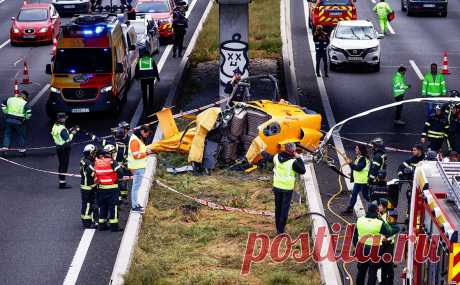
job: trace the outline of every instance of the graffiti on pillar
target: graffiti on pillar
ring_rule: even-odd
[[[229,82],[232,78],[236,72],[240,73],[242,78],[249,76],[248,69],[248,43],[241,41],[241,33],[234,33],[231,40],[222,42],[220,46],[221,59],[220,68],[220,79],[221,83],[225,84]]]

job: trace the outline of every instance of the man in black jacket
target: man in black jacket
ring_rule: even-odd
[[[186,32],[186,30],[188,27],[188,20],[185,16],[184,13],[179,10],[176,10],[173,15],[173,21],[172,25],[174,34],[173,53],[173,57],[176,57],[176,53],[178,52],[178,56],[182,58],[183,43]]]
[[[449,150],[452,150],[458,152],[456,153],[460,153],[460,108],[457,106],[451,109],[453,109],[451,116],[450,114],[450,122],[448,136],[448,144]]]
[[[281,234],[285,232],[285,228],[287,220],[296,178],[296,174],[304,174],[306,171],[302,158],[296,151],[296,145],[293,143],[287,143],[285,146],[285,150],[277,154],[272,158],[266,153],[262,154],[265,159],[273,162],[274,164],[273,190],[275,197],[275,217],[277,234]]]
[[[442,146],[448,135],[449,129],[449,124],[445,115],[440,105],[436,105],[434,109],[435,110],[435,114],[431,116],[425,123],[424,130],[422,134],[421,142],[424,143],[428,140],[430,149],[438,153],[441,150]]]
[[[386,169],[386,160],[387,160],[385,148],[383,139],[378,137],[379,138],[374,138],[371,142],[373,154],[371,163],[369,171],[369,185],[375,184],[377,181],[377,176],[380,170],[381,171],[385,171]]]
[[[81,191],[81,218],[82,224],[84,228],[93,228],[93,221],[97,224],[98,217],[97,213],[97,209],[95,203],[95,192],[96,184],[94,179],[95,175],[94,168],[94,161],[96,152],[96,148],[93,144],[89,144],[84,147],[83,156],[80,161],[80,171],[81,181],[80,185]],[[95,209],[96,207],[96,211],[92,211]]]
[[[315,44],[316,56],[316,71],[317,77],[320,77],[320,63],[323,59],[324,75],[326,77],[328,77],[328,69],[327,52],[327,48],[330,42],[328,33],[324,31],[323,27],[320,25],[318,25],[313,35],[313,39]]]
[[[416,144],[416,145],[412,147],[412,156],[403,162],[398,168],[398,175],[399,179],[404,180],[408,180],[412,181],[416,165],[421,161],[424,160],[425,156],[423,146],[419,144]]]
[[[159,82],[160,80],[158,69],[156,64],[147,46],[143,45],[139,50],[139,61],[136,67],[136,75],[140,80],[143,99],[144,113],[149,113],[147,112],[153,111],[154,105],[154,87],[155,77]]]

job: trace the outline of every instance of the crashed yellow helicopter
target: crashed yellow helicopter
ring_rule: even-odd
[[[234,102],[233,106],[228,105],[223,111],[218,107],[211,107],[198,114],[193,122],[186,127],[184,131],[179,131],[170,108],[166,108],[156,113],[161,131],[163,135],[162,139],[147,146],[155,153],[166,152],[188,153],[188,161],[202,165],[206,169],[213,169],[217,160],[231,163],[244,156],[248,163],[255,164],[261,159],[263,151],[271,155],[277,154],[285,143],[292,142],[307,150],[315,150],[319,145],[322,135],[320,131],[321,123],[321,115],[291,103],[282,100],[260,100],[244,102]]]

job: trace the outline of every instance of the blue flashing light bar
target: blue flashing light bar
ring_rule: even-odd
[[[86,35],[92,35],[93,33],[93,31],[91,30],[83,30],[83,34]]]
[[[102,33],[104,31],[104,27],[102,26],[97,26],[95,29],[95,33],[98,34]]]

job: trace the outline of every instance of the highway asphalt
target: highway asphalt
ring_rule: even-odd
[[[53,175],[44,174],[19,167],[0,161],[0,180],[2,184],[0,204],[0,268],[1,284],[62,284],[83,233],[80,220],[80,199],[79,178],[68,178],[68,184],[73,185],[72,189],[61,190],[57,188],[58,178]],[[5,41],[9,39],[10,17],[16,16],[23,1],[6,1],[0,3],[0,44],[7,43],[0,50],[0,97],[2,101],[13,94],[13,78],[22,79],[22,62],[17,60],[25,57],[30,69],[30,77],[33,84],[19,87],[30,91],[32,101],[36,101],[32,108],[33,114],[32,120],[28,124],[27,147],[48,146],[52,145],[50,130],[52,123],[45,114],[45,107],[47,92],[40,92],[49,81],[49,75],[44,74],[45,65],[50,62],[51,45],[13,47]],[[76,284],[108,284],[122,235],[122,233],[96,232],[89,249]],[[78,124],[83,129],[101,136],[109,134],[109,129],[122,120],[130,122],[140,102],[140,90],[138,82],[133,82],[128,95],[128,101],[117,118],[107,114],[98,114],[69,118],[68,126]],[[8,153],[6,158],[25,165],[57,172],[57,158],[53,149],[29,151],[26,157],[21,157],[16,153]],[[174,79],[180,60],[169,55],[160,74],[161,80],[156,89],[156,97],[165,98],[168,93],[168,87]],[[190,16],[190,26],[185,41],[187,45],[207,4],[207,0],[197,0]],[[69,172],[77,174],[80,155],[84,144],[78,144],[73,147],[70,162]],[[122,224],[126,221],[128,206],[124,206],[121,214]],[[74,141],[79,142],[89,138],[80,133]],[[157,60],[161,58],[166,47],[163,46]],[[3,122],[0,121],[0,133],[3,133]],[[39,93],[43,94],[40,98],[33,99]]]
[[[431,63],[437,63],[441,69],[443,51],[449,51],[449,66],[451,75],[446,76],[448,89],[460,89],[459,75],[460,61],[460,31],[458,27],[458,19],[460,15],[460,3],[449,0],[448,17],[444,18],[433,15],[409,17],[401,11],[399,1],[388,0],[396,13],[396,18],[391,24],[396,34],[387,34],[381,42],[382,58],[380,72],[372,72],[360,67],[354,67],[336,72],[329,72],[329,78],[324,78],[325,86],[335,119],[338,122],[353,115],[371,108],[394,102],[391,92],[391,79],[400,64],[407,66],[407,82],[413,86],[406,99],[420,97],[421,81],[410,61],[411,59],[423,74],[428,71]],[[378,136],[383,138],[388,146],[396,147],[409,150],[414,143],[419,140],[425,119],[424,106],[420,104],[404,105],[403,118],[408,124],[402,128],[393,125],[394,110],[388,109],[351,122],[345,125],[339,133],[344,137],[367,142],[372,138]],[[301,103],[323,114],[323,130],[329,129],[322,103],[311,59],[307,33],[307,28],[302,1],[290,1],[291,9],[291,28],[295,68]],[[327,203],[339,189],[338,179],[330,179],[333,172],[323,165],[317,165],[316,171],[326,215],[331,222],[345,222],[328,210]],[[370,0],[356,1],[358,19],[369,19],[378,29],[378,21],[372,9],[375,4]],[[397,167],[409,154],[398,152],[388,152],[388,178],[395,178]],[[330,205],[332,210],[339,214],[345,208],[349,198],[349,193],[337,197]],[[400,195],[400,205],[398,209],[400,220],[404,220],[404,212],[407,207],[404,195]],[[346,152],[353,155],[354,143],[343,140]],[[352,264],[348,266],[354,280],[356,266]],[[343,217],[349,222],[355,222],[357,218],[353,215]],[[399,283],[397,274],[394,282]]]

